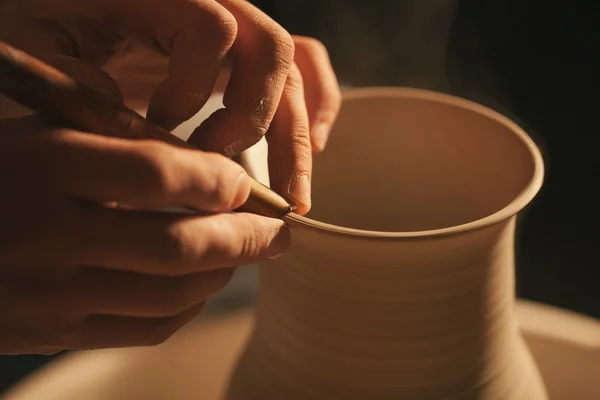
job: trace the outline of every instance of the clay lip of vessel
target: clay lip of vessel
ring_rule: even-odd
[[[358,88],[344,94],[344,98],[348,100],[363,97],[374,91],[381,97],[396,97],[400,93],[412,98],[428,101],[434,103],[450,103],[460,108],[480,114],[505,126],[518,138],[527,149],[532,158],[533,170],[530,181],[525,185],[523,189],[511,202],[501,209],[485,217],[455,226],[429,230],[404,232],[391,232],[360,229],[345,227],[319,221],[292,213],[287,215],[283,219],[291,226],[296,225],[326,233],[380,240],[391,239],[416,239],[440,237],[459,234],[487,227],[504,220],[518,213],[530,203],[542,187],[544,176],[544,163],[542,155],[538,147],[531,137],[513,121],[499,113],[472,101],[451,95],[419,89],[407,88],[377,87]]]

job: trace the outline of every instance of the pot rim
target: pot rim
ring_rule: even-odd
[[[375,86],[371,87],[353,88],[343,90],[342,95],[343,100],[368,98],[374,95],[381,97],[400,97],[417,99],[447,104],[477,113],[493,120],[505,126],[519,138],[531,155],[534,169],[531,179],[521,192],[507,205],[494,213],[479,219],[455,226],[430,230],[405,232],[377,231],[352,228],[331,224],[294,214],[285,217],[285,221],[291,225],[299,225],[309,229],[321,232],[345,236],[378,239],[414,239],[443,237],[457,235],[487,227],[511,218],[521,211],[535,198],[542,186],[544,177],[544,163],[540,149],[534,141],[518,124],[502,114],[476,102],[457,96],[430,90],[406,87],[396,87]]]

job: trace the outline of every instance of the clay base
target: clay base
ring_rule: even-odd
[[[6,396],[4,400],[163,400],[167,399],[180,400],[221,400],[221,395],[227,385],[228,375],[244,345],[251,328],[252,310],[247,310],[219,318],[207,320],[199,324],[190,325],[166,343],[158,347],[86,352],[75,354],[58,361],[22,383]],[[517,305],[517,317],[526,340],[538,365],[547,386],[550,398],[554,400],[600,400],[600,382],[597,375],[600,370],[600,321],[538,304],[520,301]]]

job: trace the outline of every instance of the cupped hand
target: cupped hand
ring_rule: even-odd
[[[289,244],[289,232],[282,221],[243,213],[226,213],[244,203],[249,193],[249,178],[240,166],[222,155],[178,148],[154,141],[131,141],[49,126],[35,116],[0,121],[0,179],[3,189],[0,202],[0,303],[3,307],[0,322],[0,354],[51,353],[66,349],[89,349],[157,344],[167,339],[200,311],[206,299],[222,288],[229,281],[236,266],[258,262],[280,254]],[[206,211],[205,215],[185,215],[140,210],[185,205]],[[124,210],[114,207],[115,202],[133,205],[139,210]]]
[[[114,94],[119,87],[124,91],[147,97],[147,118],[170,130],[197,114],[212,93],[219,75],[227,69],[229,78],[224,89],[224,109],[216,111],[190,136],[190,143],[204,150],[234,156],[256,143],[265,135],[269,144],[269,167],[272,187],[298,206],[298,213],[306,213],[310,207],[310,182],[312,170],[312,151],[322,151],[340,106],[340,93],[326,50],[320,42],[310,38],[293,37],[274,21],[245,0],[126,0],[112,1],[90,0],[6,0],[0,3],[0,38],[51,63],[84,83]],[[140,56],[151,52],[169,59],[164,76],[156,75],[155,58]],[[144,104],[146,99],[133,99]],[[132,49],[141,54],[131,54]]]

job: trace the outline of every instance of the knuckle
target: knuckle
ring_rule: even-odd
[[[169,271],[173,275],[179,275],[188,273],[192,265],[198,258],[201,251],[199,244],[200,242],[191,231],[188,226],[181,223],[176,223],[167,227],[163,235],[162,243],[159,243],[160,253],[159,257],[167,264],[177,268]]]
[[[295,45],[293,40],[290,34],[286,31],[282,29],[277,29],[278,32],[273,36],[276,52],[277,59],[284,65],[289,68],[293,62],[295,51]]]
[[[310,135],[307,127],[301,126],[296,128],[292,126],[292,131],[291,142],[296,155],[295,166],[303,166],[310,165],[312,161],[312,147]]]
[[[235,202],[236,196],[236,184],[228,168],[213,168],[213,175],[212,184],[207,193],[209,202],[220,208],[228,208]],[[221,163],[215,163],[215,165],[219,165]]]
[[[212,202],[217,205],[221,208],[229,208],[234,203],[235,199],[235,195],[231,189],[230,185],[231,183],[227,174],[222,171],[216,173],[214,188],[211,194]]]
[[[293,61],[295,50],[295,44],[293,38],[287,31],[274,21],[267,16],[261,16],[256,20],[256,24],[263,35],[265,47],[273,56],[277,66],[284,67],[288,70]]]
[[[222,218],[213,218],[207,223],[204,237],[204,241],[206,246],[206,258],[210,264],[221,264],[217,261],[229,256],[231,252],[232,243],[234,243],[236,231],[227,220],[230,219],[223,215]]]
[[[240,193],[244,188],[240,180],[247,174],[244,169],[221,154],[206,154],[206,169],[207,173],[206,178],[207,185],[205,189],[206,199],[217,211],[227,211],[240,206],[245,199]]]
[[[211,43],[216,44],[221,50],[226,51],[232,46],[237,36],[238,30],[238,26],[237,21],[233,15],[226,9],[215,3],[209,10],[203,9],[199,10],[203,19],[209,18],[209,23],[198,26],[198,19],[195,18],[191,24],[192,28],[198,30],[203,30],[199,32],[202,38],[207,37],[211,37]]]
[[[295,121],[291,127],[291,140],[294,150],[296,154],[304,152],[311,152],[311,143],[310,138],[309,125],[304,121]]]
[[[219,29],[221,33],[221,38],[223,47],[229,49],[233,44],[237,36],[238,30],[238,25],[236,20],[234,16],[226,10],[224,8],[222,12],[219,13],[219,20],[217,21]]]
[[[149,192],[156,195],[168,196],[177,190],[177,177],[170,162],[173,156],[173,150],[167,145],[159,142],[149,141],[142,145],[137,154],[138,158],[138,164],[140,167],[140,173],[141,187],[146,189]]]
[[[290,33],[280,26],[278,24],[274,31],[274,38],[277,44],[286,55],[292,59],[295,52],[295,43]]]

